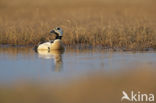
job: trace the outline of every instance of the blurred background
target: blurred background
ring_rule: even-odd
[[[156,1],[154,0],[93,0],[15,0],[11,1],[7,0],[0,0],[0,44],[26,45],[33,45],[38,43],[42,38],[46,38],[50,30],[57,26],[63,27],[64,33],[63,42],[67,45],[88,45],[95,46],[100,45],[107,48],[113,48],[117,47],[120,48],[133,49],[137,49],[156,48],[156,27],[156,6],[155,8]]]
[[[122,92],[123,90],[130,94],[132,90],[137,93],[139,91],[147,94],[151,93],[156,94],[156,69],[155,71],[156,63],[156,56],[155,51],[148,51],[156,48],[156,0],[10,0],[0,0],[0,77],[0,103],[121,103]],[[37,44],[42,38],[46,38],[50,30],[57,26],[63,27],[64,32],[63,41],[68,49],[63,53],[35,53],[30,46]],[[98,50],[98,49],[94,47],[119,48],[123,50],[148,50],[145,52],[133,51],[129,52],[117,51],[118,52]],[[84,45],[93,47],[94,49],[84,50],[79,47]],[[123,103],[132,103],[125,100]],[[15,46],[13,47],[7,46],[9,45],[7,44]]]

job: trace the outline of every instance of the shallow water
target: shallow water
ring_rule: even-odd
[[[115,52],[100,50],[93,50],[85,49],[81,50],[77,49],[66,49],[66,51],[54,51],[50,52],[46,51],[40,51],[37,53],[32,50],[32,48],[0,48],[0,83],[6,83],[24,79],[40,81],[49,80],[65,80],[77,78],[92,72],[103,72],[112,74],[113,73],[121,73],[124,71],[134,70],[137,68],[151,67],[149,68],[155,69],[156,65],[156,53],[154,52]]]
[[[19,47],[17,48],[5,47],[0,49],[0,102],[3,103],[121,103],[122,91],[125,91],[129,96],[132,91],[136,93],[151,93],[156,94],[156,84],[155,80],[156,76],[156,52],[152,51],[148,52],[114,52],[106,50],[88,49],[71,49],[67,48],[66,51],[54,51],[50,52],[44,51],[35,52],[30,48]],[[124,103],[128,103],[130,102],[124,99]]]

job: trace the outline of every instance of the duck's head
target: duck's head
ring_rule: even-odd
[[[56,35],[56,39],[61,39],[63,35],[63,31],[62,28],[58,27],[57,27],[50,31],[50,34],[55,34]]]

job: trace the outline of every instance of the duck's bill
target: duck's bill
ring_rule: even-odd
[[[53,30],[49,32],[51,33],[49,34],[53,34],[57,33]]]

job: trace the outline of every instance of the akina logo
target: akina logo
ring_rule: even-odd
[[[150,93],[151,94],[142,93],[139,91],[137,92],[131,91],[128,96],[128,93],[124,92],[126,91],[122,91],[123,97],[122,95],[121,101],[128,100],[128,101],[137,102],[153,102],[154,100],[154,94]]]

